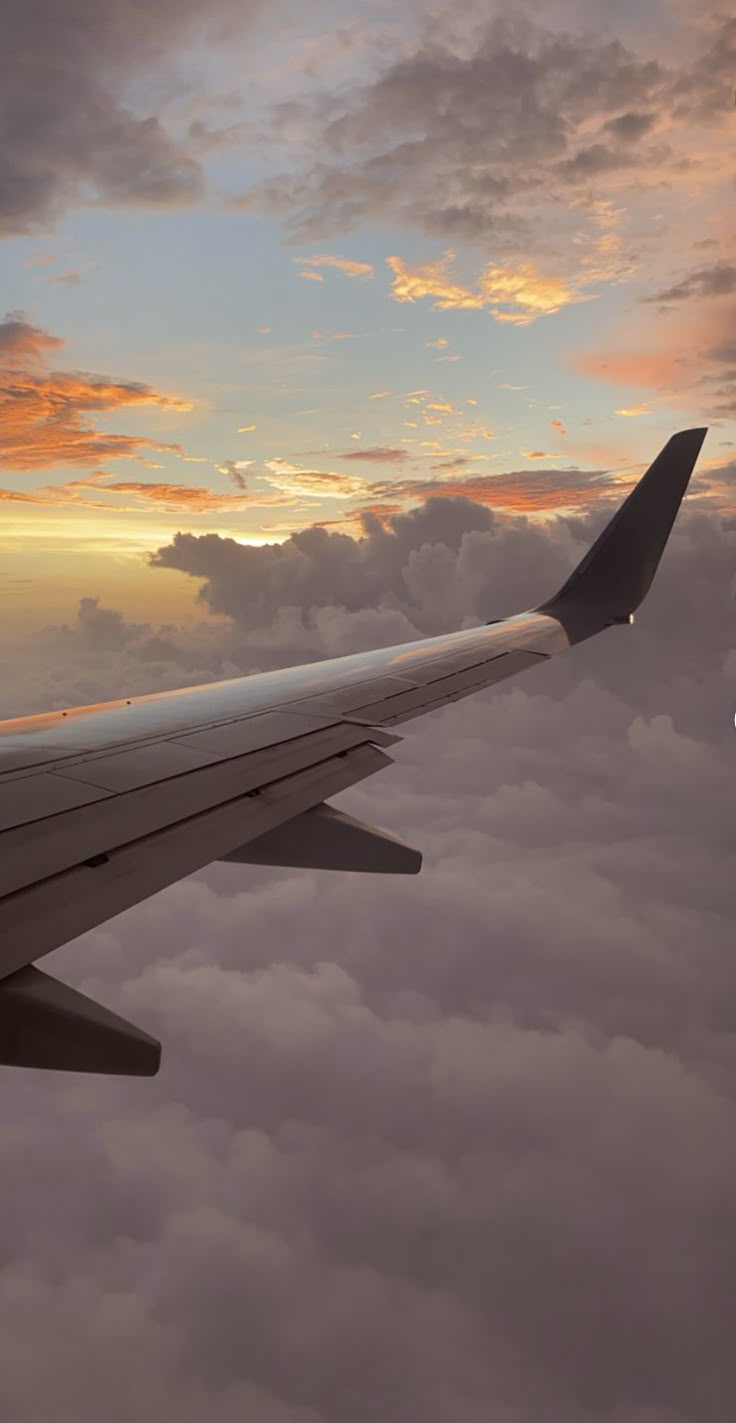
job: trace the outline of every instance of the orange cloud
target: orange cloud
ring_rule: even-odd
[[[366,279],[373,277],[375,269],[372,264],[362,262],[327,254],[320,254],[310,257],[298,257],[293,260],[297,263],[309,267],[322,267],[327,266],[340,271],[347,276]]]
[[[130,494],[143,504],[152,504],[169,512],[208,513],[227,511],[231,512],[254,506],[267,506],[286,503],[281,497],[267,494],[250,493],[246,494],[219,494],[205,487],[188,486],[175,483],[126,481],[119,481],[105,486],[104,492],[115,494]]]
[[[593,505],[600,497],[621,497],[621,483],[613,476],[597,476],[579,471],[540,471],[531,472],[520,471],[502,475],[463,475],[441,480],[402,480],[370,487],[372,495],[385,495],[389,501],[403,500],[403,508],[409,503],[434,498],[464,497],[502,512],[524,514],[543,514],[565,509],[577,509]],[[458,460],[452,467],[461,468]],[[372,511],[377,505],[368,506]]]
[[[498,321],[521,325],[529,323],[542,315],[554,314],[571,303],[590,299],[579,292],[575,292],[564,279],[542,275],[531,261],[502,266],[488,264],[480,274],[476,291],[453,280],[450,270],[456,257],[455,251],[447,251],[436,261],[412,269],[400,257],[390,256],[386,260],[394,275],[392,294],[398,302],[412,302],[421,298],[434,298],[434,308],[441,310],[451,309],[486,310]]]
[[[553,419],[549,421],[549,426],[563,436],[567,436],[567,431],[562,421],[558,419]]]
[[[101,484],[100,479],[109,480],[110,476],[97,473],[86,480],[69,481],[64,484],[44,486],[32,491],[0,490],[0,501],[59,507],[69,507],[131,513],[152,505],[168,513],[195,515],[224,512],[235,513],[253,507],[287,507],[296,501],[278,493],[219,494],[205,487],[192,487],[176,483],[125,481]],[[86,491],[90,490],[109,499],[92,498]]]
[[[135,405],[152,405],[182,412],[192,408],[189,403],[174,397],[163,396],[144,383],[117,380],[79,372],[29,370],[43,363],[47,351],[64,345],[63,340],[25,322],[17,312],[0,324],[0,467],[17,471],[39,470],[61,464],[92,465],[110,458],[130,458],[145,461],[144,450],[168,450],[183,455],[182,446],[141,436],[126,436],[99,432],[84,419],[88,411],[108,411]]]
[[[308,270],[304,270],[298,273],[300,278],[319,283],[324,282],[324,277],[318,272]]]
[[[147,437],[102,433],[85,421],[84,414],[89,411],[105,411],[146,404],[182,411],[192,408],[187,402],[160,395],[147,385],[134,382],[118,382],[91,375],[60,372],[39,375],[28,371],[0,372],[0,427],[2,431],[0,467],[21,471],[38,470],[61,464],[90,465],[111,458],[145,459],[144,450],[173,451],[183,455],[181,444],[157,441]]]
[[[650,404],[644,401],[643,403],[629,407],[618,408],[615,413],[620,416],[629,417],[635,417],[650,413]]]

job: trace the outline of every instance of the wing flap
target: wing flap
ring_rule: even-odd
[[[251,790],[180,821],[91,857],[88,864],[76,862],[5,897],[0,903],[2,942],[0,949],[0,976],[8,974],[228,853],[233,848],[258,837],[390,764],[390,758],[370,741],[370,733],[353,726],[352,730],[363,742],[294,773],[268,783],[264,776],[255,796]]]
[[[0,804],[0,831],[31,823],[82,806],[90,805],[106,798],[107,793],[104,789],[87,784],[79,785],[59,775],[45,772],[34,776],[8,782],[3,787],[2,800]]]
[[[223,856],[224,862],[387,874],[417,874],[421,869],[422,855],[386,831],[369,825],[332,806],[323,803],[279,826],[274,830]]]
[[[157,1040],[93,1000],[29,965],[0,982],[0,1065],[137,1076],[153,1076],[159,1071],[162,1047]]]
[[[95,803],[6,831],[0,837],[0,898],[19,889],[103,853],[259,789],[263,785],[288,776],[366,742],[389,745],[397,738],[385,731],[343,722],[283,743],[227,761],[220,761],[179,777],[117,795],[109,795]]]

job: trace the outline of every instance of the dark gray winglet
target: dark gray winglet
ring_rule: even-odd
[[[628,621],[648,592],[707,431],[704,427],[682,431],[672,436],[558,593],[536,610],[554,617],[562,623],[571,642],[577,642],[611,624]]]

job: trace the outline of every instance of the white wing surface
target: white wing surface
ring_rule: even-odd
[[[692,429],[673,436],[558,595],[536,610],[462,632],[261,675],[0,723],[0,1063],[148,1074],[157,1070],[161,1049],[153,1039],[29,965],[60,945],[216,859],[392,873],[416,873],[422,857],[397,840],[325,805],[327,799],[389,764],[395,726],[522,672],[613,623],[627,622],[648,590],[706,431]]]

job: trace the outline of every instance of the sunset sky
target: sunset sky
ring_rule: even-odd
[[[730,1423],[736,1416],[733,1322],[736,1293],[736,732],[736,222],[736,20],[713,0],[1,0],[0,54],[0,719],[176,688],[453,631],[533,607],[559,588],[638,474],[674,430],[707,424],[709,434],[650,594],[630,627],[615,627],[509,682],[407,724],[391,765],[337,801],[424,852],[422,874],[406,878],[213,864],[61,948],[42,967],[163,1040],[162,1073],[150,1082],[1,1069],[0,1418],[5,1423]]]
[[[0,192],[0,312],[2,559],[13,616],[37,621],[50,599],[67,613],[90,590],[132,611],[153,596],[174,616],[190,604],[188,581],[159,568],[154,581],[146,559],[180,532],[225,534],[252,544],[279,541],[315,522],[359,536],[366,509],[386,518],[435,494],[467,495],[501,513],[575,511],[617,491],[674,429],[693,422],[711,425],[695,495],[726,506],[733,499],[735,262],[733,229],[734,21],[686,1],[608,6],[608,30],[590,5],[559,3],[496,12],[486,4],[261,4],[251,0],[218,0],[203,17],[197,4],[91,7],[78,0],[46,26],[16,21],[19,60],[4,84],[6,172]]]

